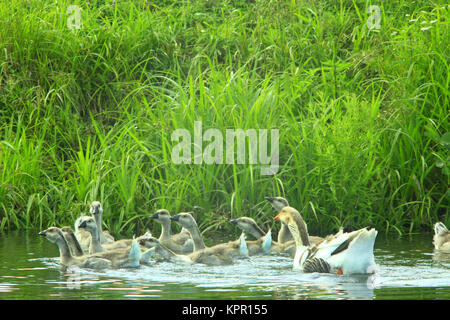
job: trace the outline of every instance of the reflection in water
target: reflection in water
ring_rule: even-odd
[[[450,267],[450,252],[442,252],[438,250],[435,249],[433,255],[433,260],[442,263],[448,267]]]
[[[163,261],[156,261],[151,265],[132,270],[128,269],[109,270],[100,272],[76,268],[69,268],[64,271],[59,268],[58,250],[55,246],[34,235],[13,233],[0,239],[0,299],[104,299],[379,299],[450,298],[450,255],[444,255],[433,251],[429,236],[416,236],[403,239],[392,239],[379,236],[375,245],[375,257],[379,267],[372,275],[305,274],[292,270],[292,258],[285,256],[259,256],[238,260],[234,265],[209,267],[202,265],[187,266]]]

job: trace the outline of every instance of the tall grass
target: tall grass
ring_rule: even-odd
[[[207,234],[215,230],[234,231],[228,219],[244,215],[251,216],[266,227],[279,227],[272,222],[273,213],[263,196],[282,195],[303,212],[311,233],[324,234],[343,226],[353,229],[369,225],[385,231],[400,233],[428,230],[437,219],[448,224],[449,171],[449,8],[444,2],[428,1],[374,3],[363,1],[181,1],[89,1],[54,1],[31,0],[0,4],[0,230],[31,228],[71,224],[78,215],[87,212],[89,201],[98,200],[103,202],[105,223],[116,235],[139,233],[147,228],[158,231],[148,216],[162,206],[173,212],[194,210],[201,229]],[[202,121],[204,131],[209,128],[226,129],[279,129],[280,169],[275,176],[261,176],[259,165],[223,164],[173,164],[171,132],[182,127],[193,133],[194,121]],[[66,24],[69,4],[82,7],[81,29],[69,30]],[[366,26],[368,5],[380,5],[381,29],[371,31]]]

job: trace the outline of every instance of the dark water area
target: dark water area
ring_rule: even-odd
[[[34,300],[69,299],[162,299],[166,300],[203,299],[251,299],[255,300],[272,299],[362,299],[366,300],[381,299],[450,299],[450,255],[434,253],[432,242],[432,234],[422,234],[407,236],[400,238],[390,235],[379,234],[376,241],[374,253],[378,269],[375,274],[368,276],[364,275],[306,274],[292,270],[292,257],[276,255],[256,256],[236,261],[234,265],[210,267],[203,265],[188,266],[165,261],[156,261],[150,266],[142,266],[136,269],[122,269],[99,271],[81,269],[62,271],[59,267],[59,254],[57,246],[38,236],[37,232],[27,232],[0,233],[0,300],[30,299]]]

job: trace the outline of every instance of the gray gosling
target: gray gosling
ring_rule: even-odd
[[[48,240],[58,246],[60,253],[60,262],[62,266],[68,268],[68,267],[77,266],[83,268],[97,269],[120,268],[132,268],[139,267],[139,263],[141,256],[141,252],[137,241],[134,241],[130,249],[119,249],[98,253],[92,255],[74,256],[72,255],[67,241],[62,231],[56,227],[52,227],[40,232],[39,235],[43,236]]]
[[[147,248],[154,248],[155,253],[167,259],[185,264],[203,264],[211,266],[228,265],[233,263],[233,258],[239,256],[241,250],[240,243],[233,243],[232,245],[226,246],[221,245],[210,248],[204,248],[187,255],[179,255],[175,253],[162,244],[157,238],[147,238],[139,240],[141,246],[145,246]]]
[[[179,234],[172,235],[171,230],[171,216],[168,210],[164,209],[160,209],[153,214],[150,218],[160,223],[162,227],[161,232],[159,239],[160,243],[166,247],[170,250],[177,254],[188,254],[194,252],[194,243],[192,239],[188,230],[183,228]]]
[[[97,229],[101,232],[99,233],[100,237],[100,241],[103,245],[103,243],[107,243],[114,242],[114,238],[110,235],[108,231],[102,231],[102,217],[103,209],[99,201],[92,201],[90,208],[90,212],[95,221],[97,225]],[[83,251],[85,252],[89,252],[89,246],[91,242],[91,237],[90,233],[86,230],[78,228],[82,220],[90,218],[90,216],[81,216],[77,218],[74,224],[75,234],[80,244]]]
[[[97,225],[93,217],[89,217],[86,219],[82,219],[78,227],[79,229],[83,229],[89,232],[91,236],[89,248],[89,254],[94,254],[96,253],[109,251],[119,249],[129,249],[132,244],[134,239],[123,239],[115,241],[111,243],[106,243],[102,244],[100,240],[99,232],[97,228]],[[151,234],[148,230],[147,233],[139,237],[138,239],[142,237],[151,237]]]
[[[115,241],[114,237],[107,231],[103,231],[102,224],[102,219],[103,209],[101,203],[98,201],[93,201],[91,204],[90,208],[90,212],[91,214],[95,219],[99,233],[100,237],[100,240],[102,244],[109,243],[111,243]]]
[[[196,254],[203,257],[206,256],[211,256],[211,259],[218,259],[218,264],[223,264],[227,262],[231,258],[239,257],[243,256],[242,252],[241,243],[240,239],[238,240],[226,242],[227,243],[218,244],[212,247],[206,247],[201,235],[197,224],[193,216],[189,213],[180,213],[170,218],[177,223],[182,227],[186,228],[190,232],[192,239],[194,243],[194,252],[190,256]]]

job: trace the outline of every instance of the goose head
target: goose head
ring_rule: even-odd
[[[103,211],[103,209],[101,203],[98,201],[93,201],[91,204],[90,209],[90,213],[95,216],[96,215],[102,215]]]
[[[266,200],[270,202],[275,211],[280,212],[284,207],[289,206],[289,205],[288,201],[285,198],[281,197],[265,197]]]
[[[230,220],[231,223],[236,224],[237,227],[244,232],[251,235],[257,239],[258,239],[263,236],[264,236],[264,232],[260,229],[255,220],[249,217],[241,217],[236,219]]]
[[[170,217],[171,220],[176,222],[179,225],[189,230],[193,230],[192,229],[197,227],[197,223],[196,222],[192,215],[192,212],[183,212],[178,214],[177,214],[174,216]]]
[[[39,233],[40,236],[44,236],[46,239],[53,243],[58,243],[64,240],[65,240],[65,238],[62,232],[59,228],[55,227],[52,227],[40,232]]]
[[[78,228],[85,229],[86,231],[93,232],[97,231],[97,225],[95,219],[91,217],[83,219],[79,222]]]
[[[297,246],[308,246],[310,245],[309,241],[309,237],[306,224],[303,219],[301,215],[295,208],[289,206],[285,206],[287,207],[282,208],[280,212],[273,219],[279,221],[287,226],[293,237],[295,241]]]
[[[170,219],[171,217],[169,211],[165,209],[161,209],[157,211],[152,215],[149,217],[152,219],[154,219],[160,223],[163,223],[169,221],[170,223]]]

